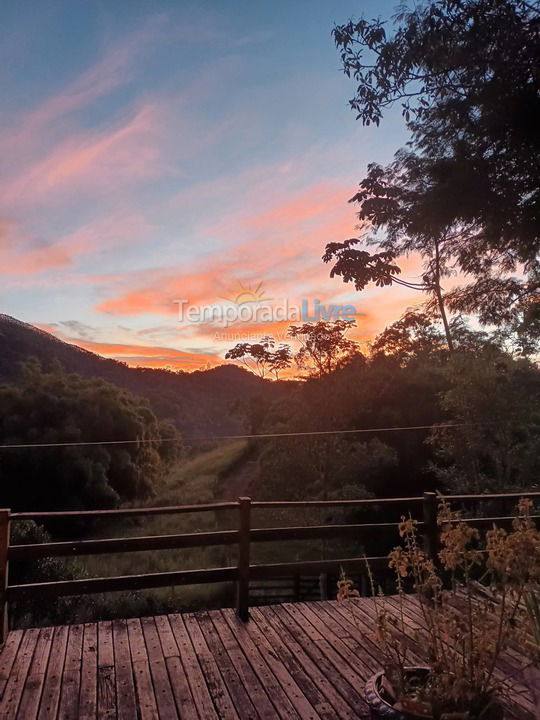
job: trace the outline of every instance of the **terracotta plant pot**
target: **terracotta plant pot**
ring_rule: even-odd
[[[365,691],[365,698],[369,707],[372,720],[428,720],[431,716],[421,715],[397,709],[393,706],[392,701],[384,691],[383,684],[384,676],[384,672],[382,671],[370,678],[366,684]],[[489,710],[485,720],[503,720],[504,716],[503,707],[497,699],[492,699],[489,705]],[[430,671],[430,667],[411,667],[406,669],[406,672],[416,676],[419,680],[426,679]],[[485,711],[488,709],[484,706]]]
[[[382,686],[385,672],[381,671],[370,678],[366,684],[365,691],[365,697],[370,709],[372,720],[377,720],[381,719],[388,720],[426,720],[425,716],[413,714],[395,709],[389,700],[385,698]],[[410,667],[407,672],[426,677],[430,669],[426,667]]]

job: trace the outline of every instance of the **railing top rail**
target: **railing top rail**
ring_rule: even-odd
[[[118,516],[127,517],[133,517],[149,515],[157,515],[191,513],[219,511],[238,508],[238,502],[224,502],[208,504],[153,507],[133,508],[124,508],[104,510],[63,511],[43,512],[21,512],[11,513],[11,518],[15,520],[28,520],[74,518],[85,518],[114,517]]]
[[[419,503],[423,501],[423,496],[416,497],[380,498],[371,498],[355,500],[316,500],[294,501],[252,501],[251,508],[275,508],[298,507],[343,507],[353,507],[365,505],[370,505],[408,503]]]
[[[101,510],[41,511],[20,512],[10,513],[10,517],[14,520],[37,520],[73,518],[139,517],[143,516],[208,512],[234,509],[239,507],[238,501],[228,501],[208,504],[128,508]],[[289,501],[251,501],[251,507],[257,509],[280,509],[305,507],[355,507],[406,503],[413,504],[423,502],[424,496],[414,496],[412,497],[368,498],[353,500],[311,500]],[[509,500],[523,497],[532,498],[540,498],[540,491],[523,492],[512,493],[486,494],[470,494],[438,495],[442,499],[453,501]]]
[[[507,524],[512,522],[516,519],[515,516],[497,516],[495,517],[490,517],[482,518],[484,517],[465,518],[458,520],[454,520],[451,522],[464,522],[468,524],[488,525]],[[536,520],[540,519],[540,514],[529,515],[530,520]]]
[[[446,500],[507,500],[514,499],[540,497],[540,491],[533,491],[529,492],[523,491],[522,492],[510,493],[488,494],[473,494],[451,495],[441,495],[440,497]]]

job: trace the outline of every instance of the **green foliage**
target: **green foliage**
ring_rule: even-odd
[[[354,360],[326,376],[292,386],[286,396],[260,411],[257,422],[258,432],[300,432],[381,428],[368,434],[318,435],[268,440],[261,457],[261,493],[268,499],[332,498],[347,495],[404,496],[437,489],[465,492],[499,491],[529,488],[537,483],[540,452],[540,372],[534,363],[506,352],[500,335],[476,331],[456,319],[451,325],[456,349],[449,354],[443,329],[426,314],[409,311],[374,340],[369,357],[357,356]],[[383,428],[427,426],[423,429],[388,432]],[[464,424],[458,428],[436,427],[449,424]]]
[[[232,364],[222,365],[210,370],[187,372],[140,367],[128,367],[125,363],[105,358],[59,340],[53,336],[32,326],[0,313],[0,382],[19,383],[21,378],[20,365],[30,357],[38,358],[44,371],[52,370],[55,362],[60,362],[67,372],[73,372],[87,378],[101,378],[146,399],[158,419],[170,419],[182,434],[191,437],[241,433],[243,429],[238,417],[227,412],[231,401],[239,397],[246,399],[261,395],[272,396],[277,389],[275,383],[266,382],[252,373]]]
[[[247,444],[242,441],[223,443],[180,460],[168,469],[158,492],[148,503],[155,506],[184,505],[210,503],[221,497],[227,497],[227,480],[231,470],[246,451]],[[232,602],[230,583],[200,586],[183,586],[131,593],[99,595],[87,599],[87,606],[77,609],[80,621],[108,617],[127,617],[200,608],[219,607]],[[215,546],[180,550],[123,553],[108,555],[105,567],[102,556],[87,556],[81,561],[85,574],[91,577],[142,573],[167,572],[180,568],[193,569],[233,565],[236,548]],[[108,525],[99,525],[99,536],[116,537],[200,532],[236,527],[236,515],[232,514],[206,513],[178,515],[161,515],[135,520],[115,520]]]
[[[477,355],[457,354],[448,361],[443,370],[448,387],[440,396],[441,407],[449,421],[467,425],[460,428],[435,429],[430,438],[442,463],[433,466],[436,475],[446,488],[459,492],[498,492],[527,489],[537,483],[540,469],[540,374],[537,368],[528,361],[513,358],[494,347],[487,347]]]
[[[285,499],[289,500],[353,498],[371,497],[384,483],[385,474],[397,465],[396,452],[376,438],[366,443],[344,440],[339,436],[313,438],[308,442],[301,439],[276,440],[268,445],[261,457],[261,497],[268,499]]]
[[[446,348],[443,336],[430,317],[424,313],[407,310],[401,318],[384,329],[375,339],[371,346],[372,355],[382,354],[398,358],[401,363],[405,364],[414,358],[429,357],[443,352]]]
[[[43,372],[37,360],[31,358],[23,366],[21,383],[0,386],[0,444],[36,444],[67,443],[67,447],[6,449],[2,453],[0,471],[3,505],[16,509],[83,509],[115,507],[122,501],[140,499],[151,495],[163,470],[177,455],[181,446],[176,431],[169,423],[159,422],[145,401],[101,379],[86,379],[74,374],[66,374],[58,364],[50,373]],[[145,441],[128,444],[108,445],[69,446],[70,443],[107,441],[118,442],[124,440]]]
[[[396,258],[416,252],[424,258],[423,282],[408,284],[428,293],[431,310],[436,307],[444,321],[445,305],[455,312],[477,314],[483,323],[504,323],[522,338],[523,349],[530,352],[538,338],[540,214],[540,79],[536,70],[540,49],[540,3],[516,0],[434,0],[400,8],[392,33],[383,20],[353,20],[333,30],[345,73],[356,81],[356,93],[350,104],[364,123],[379,123],[386,108],[400,101],[411,140],[386,168],[372,162],[353,200],[359,204],[359,217],[370,242],[379,251],[374,255],[353,248],[359,239],[328,245],[325,261],[336,260],[333,272],[363,288],[369,280],[382,284],[401,283]],[[441,280],[457,271],[468,280],[444,295]]]
[[[12,585],[40,582],[51,582],[62,580],[78,579],[84,577],[85,573],[80,563],[72,559],[48,558],[40,558],[35,560],[11,562],[9,569],[9,580]],[[44,603],[41,598],[30,599],[11,604],[10,611],[11,622],[16,627],[40,624],[58,624],[73,621],[74,614],[82,602],[81,598],[60,598],[54,603]],[[52,536],[44,527],[33,522],[24,520],[12,522],[11,543],[17,545],[47,543],[52,541]]]

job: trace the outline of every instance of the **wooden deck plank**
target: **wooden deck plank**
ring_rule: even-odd
[[[362,696],[365,680],[380,668],[380,649],[374,634],[376,611],[371,598],[361,598],[347,607],[334,601],[307,602],[251,608],[251,619],[243,624],[231,609],[179,615],[28,630],[11,633],[0,656],[0,681],[6,687],[0,703],[0,720],[358,720],[367,716],[368,709]],[[415,598],[406,598],[404,610],[405,628],[404,639],[411,646],[410,663],[422,663],[422,619]],[[514,703],[508,715],[516,720],[530,720],[534,710],[526,686],[519,682],[512,689]],[[501,679],[520,664],[518,649],[496,670]],[[396,619],[400,615],[396,599],[389,599],[386,606]]]
[[[366,626],[361,626],[358,618],[350,616],[347,618],[334,610],[334,603],[325,601],[314,603],[310,603],[309,608],[310,612],[317,616],[322,624],[327,626],[332,633],[337,636],[353,655],[358,658],[358,662],[362,665],[366,679],[382,668],[380,663],[381,657],[380,647],[373,642],[373,628]]]
[[[219,716],[229,718],[232,720],[239,720],[239,715],[228,690],[215,659],[208,647],[206,640],[196,619],[195,614],[184,615],[184,620],[187,632],[189,633],[195,652],[197,656],[209,690]]]
[[[258,677],[262,686],[274,705],[280,717],[295,719],[301,719],[283,687],[278,683],[274,674],[265,659],[264,654],[260,652],[247,631],[246,624],[234,614],[227,617],[221,610],[221,616],[246,657],[255,673]],[[216,613],[214,619],[220,616]]]
[[[127,620],[128,635],[135,682],[135,691],[141,720],[159,720],[159,717],[144,639],[140,622],[138,619]]]
[[[344,703],[342,708],[334,709],[320,689],[321,681],[323,684],[326,679],[321,673],[320,678],[314,677],[314,670],[318,671],[316,667],[309,668],[309,660],[307,656],[302,657],[302,652],[299,646],[293,646],[292,642],[284,642],[283,636],[275,630],[271,623],[264,614],[264,608],[251,610],[252,620],[251,627],[255,624],[260,635],[269,645],[272,652],[277,655],[319,716],[323,720],[334,720],[339,710],[347,712],[347,708]]]
[[[339,718],[356,718],[355,705],[356,701],[355,696],[351,694],[349,685],[339,678],[335,681],[330,670],[331,666],[325,661],[322,652],[313,645],[307,636],[300,633],[290,617],[286,617],[285,624],[276,611],[276,606],[266,606],[264,610],[264,617],[272,626],[278,635],[294,653],[295,657],[301,659],[303,667],[308,671],[310,676],[316,683],[335,710]],[[262,608],[253,611],[257,617]]]
[[[264,687],[238,643],[225,621],[218,613],[210,613],[209,615],[236,670],[247,691],[251,694],[252,699],[262,720],[274,720],[280,716],[267,694]]]
[[[212,622],[208,613],[197,613],[197,619],[209,648],[214,656],[240,715],[243,720],[260,720],[260,717],[255,707],[249,694],[241,680]]]
[[[114,667],[114,650],[112,630],[112,621],[102,621],[97,624],[98,632],[98,667]]]
[[[97,631],[98,635],[97,678],[97,699],[98,717],[102,720],[113,720],[116,716],[116,693],[115,680],[114,651],[112,629],[112,623],[109,621],[103,621],[98,623]]]
[[[9,679],[16,655],[24,634],[24,630],[16,630],[9,633],[1,653],[0,660],[0,699],[3,697],[6,685]]]
[[[83,632],[83,625],[73,625],[69,627],[69,632],[63,672],[62,677],[62,683],[58,716],[59,720],[77,720],[79,713],[79,698],[81,675]]]
[[[43,691],[41,697],[38,714],[38,720],[56,720],[60,698],[63,671],[65,660],[69,630],[68,625],[55,628]]]
[[[314,610],[323,616],[328,616],[341,625],[343,629],[342,638],[352,649],[366,654],[366,660],[370,658],[372,665],[372,674],[381,669],[381,650],[375,639],[375,621],[366,614],[362,613],[355,604],[349,607],[333,602],[322,601],[316,604]],[[412,663],[424,664],[422,658],[417,654],[411,652],[408,660]]]
[[[178,647],[167,616],[164,615],[154,617],[162,648],[162,651],[165,658],[174,657],[179,657],[179,652]]]
[[[377,619],[375,607],[372,599],[365,598],[359,603],[354,602],[354,615],[358,622],[365,627],[366,634],[361,640],[369,647],[370,638],[373,638],[373,634],[376,627]],[[421,655],[418,648],[418,643],[413,640],[410,636],[406,635],[401,640],[409,647],[409,661],[415,663],[424,664],[425,660]],[[332,612],[340,612],[344,617],[349,611],[335,602],[329,602],[328,605],[332,610]]]
[[[294,607],[294,611],[300,611],[306,619],[324,639],[328,641],[332,647],[341,657],[345,661],[345,665],[354,668],[354,674],[350,674],[350,681],[355,683],[355,676],[359,676],[363,685],[373,674],[373,662],[371,658],[363,653],[353,652],[342,639],[343,629],[339,623],[335,623],[331,618],[322,619],[320,615],[311,605],[316,606],[317,602],[309,605],[305,603],[299,603]],[[284,606],[289,608],[290,603]],[[344,663],[339,661],[340,666]]]
[[[157,629],[155,623],[154,618],[142,618],[141,624],[145,641],[156,702],[158,709],[160,720],[178,720],[179,715],[177,711],[174,697]]]
[[[175,638],[194,702],[201,720],[214,720],[219,719],[215,707],[190,638],[185,626],[182,615],[177,614],[169,615],[169,622]]]
[[[18,648],[16,658],[11,671],[0,706],[0,716],[1,720],[13,720],[16,716],[18,707],[23,693],[26,680],[40,633],[40,629],[31,629],[25,631],[21,642]]]
[[[130,720],[137,716],[131,656],[128,637],[127,624],[125,620],[116,620],[112,622],[113,644],[115,668],[116,711],[118,720]]]
[[[97,665],[98,661],[97,657],[98,653],[98,632],[96,623],[89,623],[84,625],[83,635],[82,656],[81,679],[79,703],[79,720],[95,720],[97,715],[97,675],[98,669]]]
[[[277,684],[287,697],[302,720],[320,720],[320,716],[299,687],[280,657],[274,652],[267,639],[254,622],[241,623],[232,610],[221,610],[232,631],[239,633],[239,639],[244,647],[251,647],[251,652],[259,652],[275,678]]]
[[[182,720],[198,720],[199,716],[197,712],[185,670],[181,659],[179,650],[167,616],[158,616],[155,618],[156,626],[161,643],[167,669],[171,683],[175,699],[176,705],[180,713]]]
[[[275,610],[286,626],[296,633],[306,650],[321,667],[326,674],[330,677],[342,695],[356,712],[366,712],[367,708],[363,695],[363,688],[366,678],[362,678],[355,669],[347,664],[327,639],[322,636],[319,630],[306,621],[300,610],[296,609],[291,605],[277,606]]]
[[[42,628],[39,633],[39,637],[36,646],[24,688],[17,714],[17,720],[34,720],[37,716],[47,668],[54,632],[53,628]]]

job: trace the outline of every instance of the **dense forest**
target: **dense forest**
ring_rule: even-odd
[[[460,321],[452,322],[453,350],[448,348],[443,327],[424,313],[410,311],[375,338],[367,355],[348,337],[348,323],[319,323],[306,330],[296,355],[298,380],[267,381],[254,378],[260,392],[239,392],[219,410],[226,416],[215,423],[220,427],[235,426],[250,438],[237,466],[249,461],[253,477],[248,488],[256,498],[293,499],[412,495],[430,489],[459,492],[494,492],[529,488],[537,482],[540,459],[540,373],[533,359],[514,352],[502,335],[468,328]],[[191,456],[222,442],[217,433],[198,440],[192,435],[183,436],[175,417],[160,418],[162,406],[154,391],[146,400],[101,378],[68,373],[57,360],[46,372],[34,356],[19,364],[14,379],[0,388],[0,435],[3,445],[73,443],[70,447],[5,449],[1,466],[3,504],[18,509],[65,509],[114,507],[124,502],[151,502],[169,468],[179,462],[183,452]],[[244,356],[254,355],[263,364],[264,343],[241,347]],[[77,446],[77,442],[96,443],[103,441],[121,444]],[[208,406],[214,401],[213,391],[208,392]],[[167,373],[166,378],[173,383],[175,373]],[[238,371],[242,380],[248,372]],[[25,476],[25,485],[16,481]]]
[[[322,374],[316,363],[308,380],[296,386],[282,399],[252,408],[259,433],[299,433],[299,437],[279,437],[264,444],[261,451],[260,494],[266,498],[303,499],[307,497],[328,498],[374,496],[405,496],[433,489],[449,492],[498,492],[529,488],[537,482],[540,465],[540,373],[534,361],[509,353],[497,335],[468,329],[461,323],[453,323],[454,349],[449,352],[442,330],[424,314],[410,312],[374,339],[369,356],[325,343],[319,327],[321,355],[334,354],[335,367]],[[305,438],[301,432],[316,433]]]

